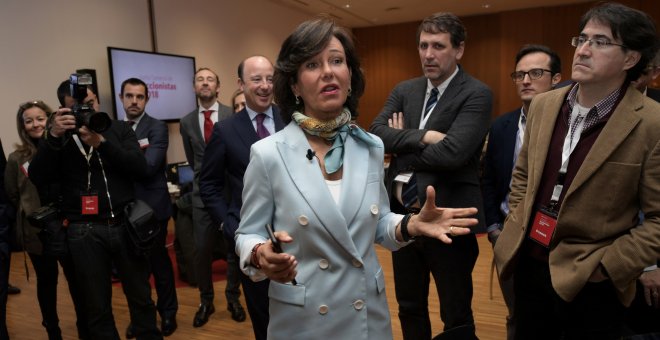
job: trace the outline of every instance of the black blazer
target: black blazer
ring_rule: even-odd
[[[147,169],[145,177],[138,179],[135,184],[135,192],[136,198],[145,201],[154,210],[155,216],[158,220],[168,220],[172,213],[172,206],[167,186],[166,171],[166,155],[169,141],[168,130],[165,123],[152,117],[145,113],[137,125],[135,131],[138,141],[142,141],[140,147],[144,154],[147,165]]]
[[[242,203],[243,177],[249,161],[251,145],[259,140],[255,129],[246,109],[239,112],[219,123],[215,124],[212,135],[205,152],[200,173],[200,196],[211,217],[217,224],[224,223],[223,231],[226,239],[232,250],[234,246],[234,235],[239,226]],[[284,126],[277,107],[273,105],[273,115],[276,131],[281,130]],[[225,195],[225,191],[228,186],[231,194],[228,202]]]
[[[391,193],[395,176],[401,171],[407,169],[414,169],[417,176],[418,196],[423,204],[427,185],[432,185],[436,191],[436,205],[444,207],[476,207],[479,211],[476,217],[479,221],[478,225],[471,230],[475,232],[485,232],[485,226],[479,176],[479,162],[482,146],[489,126],[492,107],[492,93],[488,87],[459,68],[458,72],[439,99],[424,129],[418,129],[425,98],[427,83],[427,77],[416,78],[399,83],[391,92],[381,112],[376,118],[370,128],[371,132],[377,135],[383,140],[386,152],[394,154],[386,178],[387,189]],[[436,144],[423,147],[420,142],[423,136],[429,129],[447,134],[444,140]],[[401,130],[388,127],[388,120],[394,112],[403,112],[405,128]]]
[[[503,223],[505,217],[500,210],[500,205],[509,191],[510,183],[512,175],[515,146],[521,109],[518,109],[507,113],[497,118],[491,126],[488,138],[487,149],[484,161],[484,170],[482,180],[482,189],[486,219],[486,227],[496,223]]]
[[[660,89],[658,89],[647,87],[647,97],[648,97],[655,100],[655,101],[660,102]]]

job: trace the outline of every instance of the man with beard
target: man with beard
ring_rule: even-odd
[[[193,82],[194,88],[199,104],[198,108],[182,118],[180,122],[180,129],[187,161],[193,169],[194,174],[192,198],[193,210],[193,232],[195,244],[194,260],[195,266],[194,270],[198,284],[201,302],[193,320],[193,327],[200,327],[207,323],[210,315],[216,311],[213,304],[214,296],[212,277],[213,248],[217,239],[217,235],[220,224],[214,222],[209,215],[200,197],[199,184],[199,176],[206,146],[210,139],[212,130],[215,123],[228,117],[233,113],[232,109],[218,102],[217,98],[220,85],[219,78],[215,72],[207,68],[201,68],[196,72]],[[244,312],[238,301],[240,291],[237,284],[230,283],[237,282],[238,278],[232,278],[228,272],[226,294],[229,306],[236,306],[232,312],[232,318],[239,319]]]
[[[463,55],[465,47],[465,29],[459,18],[450,13],[437,13],[424,19],[417,31],[417,45],[424,76],[402,82],[393,89],[382,110],[371,125],[371,131],[383,140],[386,152],[394,154],[386,178],[392,211],[400,214],[415,213],[424,205],[426,188],[430,185],[435,188],[437,207],[478,207],[478,224],[472,231],[483,232],[485,227],[479,179],[479,163],[483,142],[489,126],[493,94],[487,86],[469,75],[458,64]],[[418,238],[413,244],[392,253],[393,261],[395,289],[404,339],[431,339],[431,325],[428,310],[428,295],[431,273],[434,278],[440,302],[441,318],[445,327],[442,336],[469,339],[476,338],[471,303],[473,293],[472,284],[472,272],[479,252],[476,235],[454,236],[451,245],[438,240],[424,237]]]
[[[279,114],[279,109],[272,104],[273,96],[273,79],[274,69],[272,64],[266,57],[254,56],[244,60],[238,67],[238,85],[245,95],[246,107],[231,117],[216,125],[205,156],[200,176],[200,191],[202,199],[214,221],[224,223],[223,232],[232,253],[235,247],[234,236],[240,221],[240,212],[242,204],[243,177],[248,164],[252,144],[282,129],[284,124]],[[268,311],[268,292],[269,280],[254,282],[244,274],[240,272],[247,305],[253,325],[256,340],[266,339],[269,316]],[[226,199],[224,194],[227,187],[231,191],[230,199]]]
[[[170,335],[177,329],[176,316],[178,306],[172,264],[167,251],[166,245],[167,229],[172,210],[165,174],[166,170],[166,156],[169,140],[167,127],[165,123],[152,117],[145,112],[145,108],[149,100],[148,86],[141,80],[136,78],[129,78],[122,83],[119,96],[122,102],[126,115],[126,120],[135,132],[141,149],[147,161],[147,174],[135,182],[135,197],[144,201],[152,208],[160,230],[156,240],[149,253],[150,268],[153,275],[158,299],[156,306],[161,318],[161,331],[165,337]],[[129,340],[135,337],[132,325],[128,325],[126,336]]]

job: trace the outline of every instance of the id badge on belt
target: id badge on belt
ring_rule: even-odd
[[[97,192],[93,191],[84,191],[80,193],[81,199],[81,215],[98,215],[99,211],[98,207],[99,197]]]
[[[551,210],[544,208],[542,208],[537,211],[533,223],[530,229],[529,237],[533,240],[545,247],[548,248],[552,239],[554,234],[557,222],[557,213]]]

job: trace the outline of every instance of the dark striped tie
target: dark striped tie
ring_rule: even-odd
[[[439,93],[438,89],[434,87],[431,91],[431,94],[426,104],[423,118],[426,118],[429,113],[436,103],[438,99],[438,93]]]

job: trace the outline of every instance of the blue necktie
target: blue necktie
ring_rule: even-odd
[[[431,91],[431,93],[425,107],[424,114],[423,118],[426,118],[429,113],[436,103],[438,99],[438,95],[439,93],[438,89],[434,87]]]
[[[409,179],[408,183],[403,184],[402,190],[401,197],[402,202],[405,208],[409,210],[414,209],[414,205],[419,201],[418,196],[417,188],[416,173],[413,172],[410,179]],[[423,119],[425,119],[431,111],[438,99],[438,95],[439,93],[438,89],[434,87],[431,91],[431,93],[428,99],[425,107]]]

